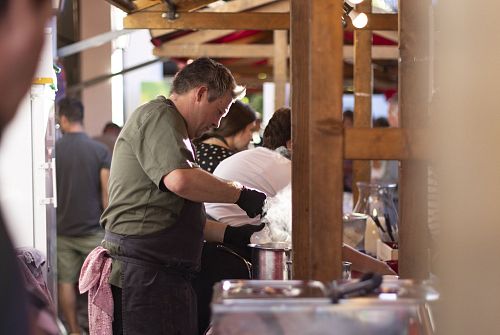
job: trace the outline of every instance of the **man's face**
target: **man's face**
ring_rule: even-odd
[[[192,127],[193,138],[199,137],[202,134],[213,127],[218,127],[222,118],[227,114],[233,101],[231,93],[229,92],[217,99],[211,102],[208,101],[208,90],[202,90],[199,94],[196,104],[196,110]]]

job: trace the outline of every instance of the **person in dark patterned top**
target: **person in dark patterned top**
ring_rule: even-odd
[[[221,161],[239,151],[247,149],[249,143],[254,129],[257,116],[256,112],[248,105],[236,100],[231,106],[226,116],[222,119],[218,128],[214,128],[208,131],[193,141],[196,148],[196,156],[198,164],[205,170],[212,173]]]

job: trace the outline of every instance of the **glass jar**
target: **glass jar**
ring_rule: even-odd
[[[396,189],[396,184],[369,183],[365,182],[356,182],[359,192],[359,197],[353,211],[357,213],[363,213],[369,216],[377,228],[380,239],[389,245],[393,248],[397,248],[399,240],[398,235],[398,215],[394,200],[394,196],[393,194]],[[369,233],[367,229],[367,234]]]

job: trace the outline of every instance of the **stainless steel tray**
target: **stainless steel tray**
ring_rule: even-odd
[[[244,304],[246,300],[255,302],[256,300],[261,301],[274,300],[289,300],[320,299],[327,300],[327,291],[325,287],[321,282],[317,281],[281,280],[227,280],[217,283],[214,287],[213,303],[233,303],[236,301]]]

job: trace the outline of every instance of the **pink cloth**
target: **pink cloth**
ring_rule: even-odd
[[[84,293],[88,291],[88,302],[89,330],[91,335],[112,335],[113,308],[114,310],[111,288],[109,281],[112,261],[107,250],[100,246],[98,246],[88,255],[82,267],[79,280],[79,287],[80,293]]]

